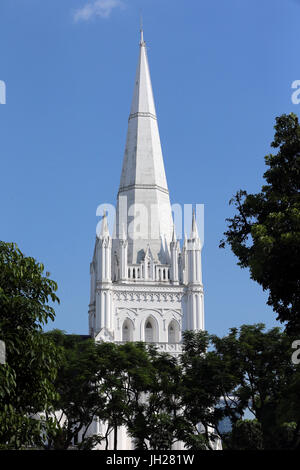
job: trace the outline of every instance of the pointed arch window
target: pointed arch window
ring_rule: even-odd
[[[148,342],[153,342],[154,335],[153,334],[153,327],[151,322],[149,321],[151,320],[147,320],[145,326],[145,341]]]
[[[171,343],[175,343],[179,342],[179,326],[177,322],[173,320],[172,320],[169,325],[168,328],[168,342]]]
[[[175,343],[175,329],[173,325],[171,324],[168,329],[168,342],[171,343]]]
[[[123,342],[127,342],[132,341],[132,325],[130,320],[125,320],[123,324],[122,331],[122,340]]]

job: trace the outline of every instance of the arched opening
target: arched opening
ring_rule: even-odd
[[[159,330],[160,329],[158,320],[157,320],[155,311],[148,310],[144,312],[145,316],[144,319],[141,324],[141,335],[143,338],[145,342],[154,343],[158,342],[160,337]]]
[[[154,338],[153,326],[150,320],[148,319],[145,324],[145,342],[153,342]]]
[[[122,340],[123,342],[127,342],[132,341],[132,325],[130,320],[126,319],[123,324],[122,331]]]
[[[179,342],[179,327],[177,322],[173,320],[172,320],[169,325],[168,328],[168,342],[171,343],[175,343]]]
[[[175,329],[173,325],[171,324],[168,329],[168,342],[171,343],[175,343]]]

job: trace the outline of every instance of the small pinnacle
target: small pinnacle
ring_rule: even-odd
[[[173,231],[172,238],[172,242],[176,242],[177,241],[175,229],[175,224],[173,224]]]
[[[192,229],[190,238],[192,239],[199,238],[198,230],[197,226],[195,213],[195,209],[193,209],[192,227]]]
[[[102,225],[101,230],[101,238],[105,238],[105,237],[109,236],[109,231],[107,221],[106,211],[103,211]]]

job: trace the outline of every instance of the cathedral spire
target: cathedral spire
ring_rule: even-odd
[[[136,118],[145,117],[153,117],[156,121],[156,112],[154,102],[150,73],[147,54],[146,45],[143,34],[143,30],[141,28],[140,35],[141,33],[140,42],[140,51],[138,64],[136,72],[134,91],[133,96],[130,113],[129,120]],[[136,113],[143,113],[143,115],[136,115]],[[151,115],[149,116],[145,116],[145,112]]]
[[[131,107],[128,123],[127,137],[118,197],[117,224],[123,220],[123,214],[119,214],[122,204],[120,198],[126,196],[129,215],[127,219],[128,228],[127,232],[129,241],[128,250],[129,262],[136,263],[140,252],[145,249],[149,242],[153,256],[162,262],[166,262],[163,252],[160,248],[160,240],[162,235],[169,243],[172,238],[173,223],[168,189],[163,159],[153,94],[146,48],[143,34],[143,30],[141,26],[139,49],[139,55]],[[121,226],[116,232],[120,233]],[[134,220],[137,213],[138,218]]]

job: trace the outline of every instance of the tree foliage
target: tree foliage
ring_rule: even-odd
[[[226,441],[228,447],[235,450],[263,450],[263,435],[261,427],[261,423],[255,419],[240,419],[233,424],[231,432],[226,436]]]
[[[54,385],[57,395],[52,408],[44,413],[47,425],[47,432],[44,438],[43,446],[47,449],[65,450],[71,447],[78,439],[78,435],[80,434],[81,447],[86,449],[94,445],[100,439],[88,434],[89,428],[95,419],[100,413],[104,406],[104,400],[99,391],[99,385],[97,379],[98,368],[96,343],[90,338],[77,335],[68,335],[59,330],[53,330],[45,334],[46,337],[51,339],[56,346],[60,350],[61,362]]]
[[[199,420],[205,426],[211,425],[222,438],[224,447],[235,449],[248,448],[246,449],[298,448],[300,443],[299,438],[299,405],[296,397],[299,396],[300,372],[299,365],[293,364],[292,359],[291,338],[277,328],[266,331],[263,324],[256,325],[243,325],[240,329],[232,328],[227,336],[222,338],[212,335],[208,337],[204,332],[190,332],[186,333],[187,348],[183,355],[187,375],[190,379],[187,395],[187,409],[191,408],[191,415],[196,416],[195,422]],[[232,432],[222,431],[221,423],[224,419],[230,420]],[[202,354],[197,354],[199,342],[202,346]],[[205,342],[205,348],[210,348],[204,355],[203,338]]]
[[[183,352],[179,359],[158,352],[154,346],[130,342],[125,344],[105,343],[95,344],[91,341],[53,332],[67,348],[64,361],[56,381],[60,396],[56,408],[62,409],[67,419],[62,427],[58,421],[50,448],[68,448],[77,432],[81,431],[81,449],[95,444],[95,437],[86,430],[96,417],[101,423],[102,430],[97,442],[104,441],[104,448],[110,448],[113,435],[113,448],[118,449],[118,431],[122,425],[134,440],[137,449],[169,450],[178,441],[183,442],[188,450],[215,449],[220,436],[225,449],[280,449],[300,448],[300,410],[298,401],[300,381],[300,369],[291,360],[291,338],[277,327],[266,332],[263,324],[232,328],[227,336],[222,338],[203,332],[184,331]],[[222,422],[229,419],[231,431],[222,429]]]
[[[50,408],[56,397],[56,391],[53,383],[55,378],[59,356],[54,344],[42,334],[42,326],[50,320],[54,319],[54,309],[48,302],[59,302],[56,295],[57,285],[44,272],[44,266],[36,261],[31,257],[25,257],[15,244],[0,242],[0,339],[5,342],[6,350],[6,364],[0,366],[0,447],[19,448],[23,446],[33,445],[40,441],[42,430],[43,422],[36,417],[37,412]]]
[[[275,133],[274,140],[270,146],[279,150],[276,155],[270,154],[265,157],[267,168],[264,177],[266,182],[258,194],[249,194],[243,190],[238,191],[229,203],[235,205],[237,213],[234,217],[228,219],[228,230],[224,233],[225,237],[219,246],[224,247],[227,242],[238,259],[238,264],[243,268],[247,267],[250,271],[251,278],[260,284],[269,294],[267,303],[273,308],[281,322],[287,322],[287,331],[300,333],[300,281],[299,277],[300,267],[300,128],[297,116],[292,113],[276,118]]]
[[[211,337],[217,355],[226,367],[222,369],[225,377],[229,374],[233,379],[233,383],[237,384],[232,391],[230,387],[222,388],[225,406],[233,422],[238,421],[247,409],[260,421],[267,415],[268,411],[281,395],[295,372],[295,367],[291,360],[291,340],[278,328],[274,328],[266,332],[263,324],[243,325],[240,329],[232,328],[228,336],[221,338],[215,336]]]
[[[175,358],[167,354],[158,352],[155,347],[147,346],[141,343],[139,347],[142,347],[144,352],[144,364],[141,369],[129,370],[127,375],[132,376],[130,396],[131,396],[127,425],[129,433],[135,440],[137,448],[142,449],[166,450],[171,448],[174,443],[179,440],[180,431],[183,424],[183,420],[181,414],[181,398],[180,394],[181,386],[181,370]]]
[[[45,441],[45,449],[67,449],[72,446],[79,435],[79,448],[85,449],[103,441],[103,448],[108,449],[113,436],[113,447],[117,450],[119,428],[124,425],[133,439],[138,449],[169,449],[178,438],[180,419],[180,369],[174,357],[158,353],[155,348],[149,348],[143,343],[128,343],[120,345],[104,342],[97,344],[92,340],[73,335],[66,335],[58,329],[48,333],[57,346],[61,346],[63,359],[54,385],[59,395],[55,405],[56,413],[51,412],[46,414],[48,432]],[[101,434],[95,435],[94,421],[100,421]]]
[[[183,337],[183,353],[180,359],[182,370],[182,384],[181,391],[183,416],[186,424],[182,435],[182,439],[188,447],[196,450],[213,449],[217,436],[215,432],[214,423],[218,422],[215,409],[219,402],[221,394],[220,379],[220,375],[222,372],[222,365],[219,359],[215,353],[207,350],[210,344],[210,337],[206,331],[200,331],[196,333],[192,331],[185,331]],[[220,414],[219,419],[223,418]]]

